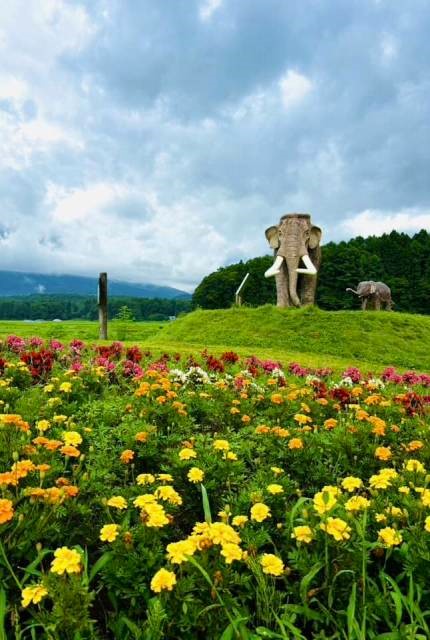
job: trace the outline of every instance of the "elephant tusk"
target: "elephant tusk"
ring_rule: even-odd
[[[280,269],[282,265],[284,258],[281,256],[277,256],[273,264],[270,268],[266,270],[265,274],[264,274],[266,278],[276,275],[280,273]]]
[[[301,273],[309,275],[315,275],[317,274],[317,270],[310,258],[308,254],[302,256],[302,259],[306,267],[305,269],[303,268],[298,268],[295,270],[299,273]]]

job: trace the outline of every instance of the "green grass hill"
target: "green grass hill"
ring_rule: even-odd
[[[391,365],[404,369],[413,369],[425,371],[430,370],[430,317],[393,312],[323,311],[316,308],[290,309],[280,309],[270,305],[257,308],[233,308],[226,310],[198,310],[170,323],[146,341],[146,345],[154,344],[166,350],[207,347],[215,352],[234,349],[243,355],[255,353],[261,357],[276,357],[284,362],[296,360],[305,365],[332,366],[337,369],[345,365],[360,365],[378,369]]]

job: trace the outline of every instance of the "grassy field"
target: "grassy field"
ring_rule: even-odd
[[[196,311],[170,323],[155,322],[123,323],[112,322],[109,326],[109,339],[135,343],[150,348],[156,353],[167,351],[188,353],[208,347],[215,355],[227,350],[234,350],[243,356],[255,355],[262,358],[273,358],[285,363],[297,361],[306,366],[329,366],[338,371],[352,364],[372,370],[379,370],[391,364],[401,369],[415,369],[425,371],[430,370],[430,317],[392,312],[372,312],[364,313],[352,311],[328,312],[314,308],[282,310],[270,305],[261,307],[253,309],[244,307],[212,311]],[[0,338],[12,333],[26,337],[36,335],[49,338],[95,340],[99,337],[97,322],[67,321],[62,323],[44,323],[0,322]]]

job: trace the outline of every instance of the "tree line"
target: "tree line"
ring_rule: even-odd
[[[94,320],[98,318],[97,299],[93,296],[59,295],[36,295],[32,296],[8,297],[0,298],[0,320],[52,320],[57,318],[63,320],[81,319]],[[121,308],[127,306],[135,320],[140,321],[146,320],[161,321],[191,310],[192,304],[191,299],[157,299],[126,297],[110,297],[108,304],[108,314],[110,318],[115,318],[119,313]]]
[[[365,238],[360,236],[350,240],[337,243],[331,242],[322,247],[322,263],[318,277],[317,297],[316,302],[321,308],[329,310],[356,309],[360,306],[356,296],[344,290],[348,287],[355,288],[359,281],[368,280],[383,281],[391,288],[395,310],[426,314],[430,314],[430,233],[422,230],[412,236],[394,231],[379,237],[372,236]],[[244,276],[249,272],[249,277],[243,291],[243,299],[245,303],[254,306],[276,302],[276,290],[274,278],[264,279],[264,272],[273,263],[273,255],[256,258],[224,267],[205,277],[193,293],[193,305],[209,309],[230,307],[234,302],[234,294]]]

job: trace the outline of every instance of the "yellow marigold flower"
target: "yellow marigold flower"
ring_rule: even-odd
[[[389,547],[395,546],[401,544],[403,539],[401,533],[395,529],[391,527],[386,527],[378,531],[378,540],[382,542],[385,545]]]
[[[186,561],[187,561],[188,557],[193,556],[196,550],[196,545],[195,540],[189,538],[177,542],[169,543],[166,549],[168,556],[169,561],[175,564],[181,564]]]
[[[293,528],[293,532],[291,535],[291,537],[296,539],[298,542],[302,542],[307,544],[311,543],[314,538],[314,535],[312,530],[309,526],[305,525],[300,525]]]
[[[192,467],[189,471],[187,475],[188,480],[193,483],[198,483],[202,482],[204,478],[204,474],[203,470],[202,470],[197,467]]]
[[[275,475],[276,476],[280,475],[284,473],[284,471],[283,469],[279,467],[273,466],[274,467],[270,467],[270,469]]]
[[[78,432],[74,431],[68,431],[62,433],[62,438],[65,444],[68,445],[74,446],[78,446],[83,442],[82,437]]]
[[[398,490],[400,494],[408,495],[410,492],[410,488],[406,486],[400,486]]]
[[[273,434],[278,437],[282,438],[286,438],[290,436],[290,432],[286,429],[281,427],[272,427],[271,432]],[[305,428],[304,426],[303,431]]]
[[[226,543],[222,545],[221,554],[224,557],[227,564],[231,564],[235,560],[241,560],[243,552],[241,548],[237,544],[231,543]]]
[[[127,502],[125,498],[121,496],[112,496],[107,502],[107,506],[113,507],[121,510],[127,508]]]
[[[363,486],[363,482],[360,478],[352,476],[348,476],[341,481],[342,488],[349,492],[353,492],[353,491],[362,487]]]
[[[121,453],[120,458],[121,462],[127,464],[131,462],[134,459],[135,453],[133,450],[127,449]]]
[[[369,484],[371,488],[376,489],[386,489],[392,485],[392,477],[391,477],[385,473],[379,472],[379,474],[372,475],[369,480]]]
[[[28,607],[30,603],[37,604],[48,594],[48,590],[41,584],[36,584],[25,588],[22,590],[21,595],[22,598],[21,603],[24,608]]]
[[[385,511],[387,513],[393,517],[399,517],[397,518],[403,517],[407,515],[407,512],[398,507],[392,505],[386,508]]]
[[[327,430],[331,430],[335,428],[337,426],[338,422],[337,420],[333,418],[330,418],[324,421],[324,426]]]
[[[63,575],[65,572],[69,574],[81,572],[81,555],[75,550],[64,546],[59,549],[58,547],[54,553],[54,559],[51,564],[51,572],[61,575]]]
[[[349,539],[350,535],[351,529],[345,521],[340,518],[328,517],[325,523],[320,523],[320,528],[328,534],[332,536],[336,541],[344,541]]]
[[[36,423],[36,427],[38,431],[44,432],[49,429],[50,425],[50,421],[48,420],[40,420]]]
[[[299,414],[295,414],[293,419],[299,424],[306,424],[312,422],[312,419],[308,416],[303,414],[297,413]]]
[[[227,451],[230,449],[230,445],[228,441],[222,439],[218,439],[213,442],[213,448],[216,450],[223,451]]]
[[[269,575],[278,576],[282,575],[284,569],[284,565],[281,559],[276,556],[272,554],[263,554],[260,560],[263,569],[263,573]]]
[[[421,493],[421,501],[423,505],[427,507],[430,506],[430,489],[424,489]]]
[[[258,522],[261,522],[270,517],[271,517],[271,513],[269,507],[263,503],[258,502],[252,506],[250,511],[251,515],[251,519]]]
[[[192,459],[197,457],[197,454],[195,450],[190,448],[184,448],[180,450],[179,455],[179,459],[184,461]]]
[[[302,449],[304,445],[303,442],[301,438],[291,438],[293,439],[289,440],[288,445],[289,449]]]
[[[283,399],[282,395],[278,393],[275,393],[271,395],[271,401],[274,405],[275,404],[279,405],[283,403]]]
[[[113,542],[117,538],[119,530],[119,524],[107,524],[102,527],[100,531],[100,540],[106,542]]]
[[[150,503],[145,506],[142,512],[142,519],[148,527],[160,528],[168,524],[169,524],[169,520],[165,512],[163,507],[157,503]]]
[[[244,515],[236,515],[238,516],[234,516],[232,520],[232,524],[233,526],[242,527],[249,521],[248,516]]]
[[[425,523],[424,527],[427,532],[430,532],[430,516],[427,516],[425,519]]]
[[[283,493],[284,490],[282,486],[278,484],[269,484],[266,488],[268,492],[274,495]]]
[[[134,395],[138,397],[142,397],[148,395],[148,394],[150,390],[150,384],[147,382],[142,382],[136,390]]]
[[[156,499],[154,495],[152,494],[144,494],[135,498],[133,502],[134,506],[135,506],[139,508],[145,508],[148,504],[152,503],[156,503]]]
[[[72,384],[69,382],[64,382],[60,384],[59,389],[62,392],[66,393],[70,393],[72,390]]]
[[[142,443],[147,441],[149,435],[147,431],[141,431],[143,432],[138,432],[135,436],[135,440],[138,442],[142,442]]]
[[[59,424],[63,423],[67,421],[67,416],[63,415],[54,415],[53,420],[55,423]]]
[[[315,494],[313,500],[313,504],[315,509],[319,515],[323,515],[333,509],[337,502],[336,497],[331,492],[327,491],[322,491]]]
[[[232,461],[237,461],[238,458],[236,453],[235,453],[231,451],[227,451],[229,452],[224,452],[223,457],[224,459]]]
[[[164,590],[171,591],[176,583],[176,578],[175,573],[162,568],[154,575],[152,579],[150,584],[151,588],[155,593],[159,593]]]
[[[137,476],[136,481],[138,485],[153,484],[155,481],[155,477],[153,474],[147,473],[142,473]]]
[[[373,395],[368,396],[364,401],[366,404],[371,405],[378,405],[382,399],[381,395],[377,394],[373,394]]]
[[[174,505],[181,505],[183,501],[181,497],[173,487],[169,485],[164,485],[157,488],[155,492],[155,496],[159,499],[164,500]]]
[[[63,455],[71,457],[79,457],[80,455],[80,450],[75,447],[71,445],[65,445],[60,448],[60,451]]]
[[[352,496],[345,504],[345,509],[348,511],[354,512],[363,510],[367,509],[370,505],[370,501],[366,498],[362,496]]]
[[[376,513],[375,516],[375,518],[376,522],[381,523],[385,523],[387,520],[387,518],[385,514],[380,513]]]
[[[381,446],[376,448],[374,455],[377,459],[385,461],[391,459],[392,457],[392,453],[390,448],[388,447]]]
[[[173,482],[173,477],[171,474],[165,473],[161,473],[157,474],[157,479],[162,482]]]
[[[50,383],[46,385],[43,388],[44,393],[51,393],[54,389],[54,385]]]
[[[0,499],[0,524],[4,524],[12,519],[14,514],[13,505],[12,501],[8,499]]]
[[[232,407],[230,410],[230,414],[233,415],[239,414],[240,412],[240,410],[236,407]]]
[[[419,460],[414,459],[410,459],[405,462],[405,470],[410,472],[421,473],[426,473],[426,470],[424,466]]]

